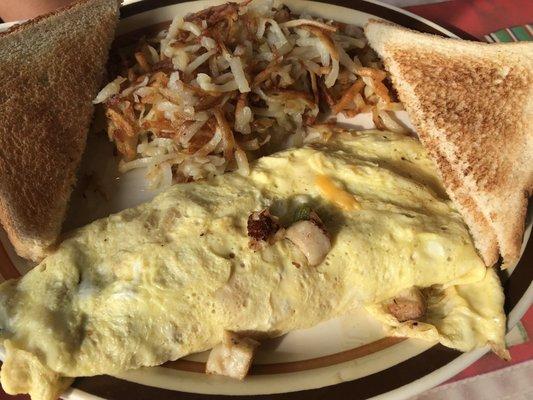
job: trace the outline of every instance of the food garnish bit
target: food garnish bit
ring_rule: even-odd
[[[403,322],[413,320],[418,320],[424,316],[426,312],[426,303],[422,292],[416,286],[403,291],[389,302],[388,306],[388,310],[399,322]]]
[[[250,214],[247,224],[248,235],[250,239],[249,247],[256,251],[263,249],[265,245],[274,243],[278,240],[285,238],[291,241],[306,257],[310,266],[315,266],[321,263],[331,249],[331,242],[327,231],[323,223],[316,212],[307,206],[302,206],[295,213],[294,223],[285,230],[278,222],[278,218],[272,215],[268,208]]]
[[[248,218],[247,225],[247,231],[250,238],[249,247],[254,250],[261,250],[265,244],[271,244],[276,240],[277,234],[281,227],[277,218],[271,214],[268,208],[256,212],[252,212]]]
[[[376,126],[398,131],[403,129],[388,112],[402,108],[386,85],[387,75],[380,60],[369,47],[360,27],[303,15],[295,15],[285,5],[273,9],[271,1],[246,1],[239,4],[231,3],[209,8],[184,18],[176,17],[168,28],[153,38],[142,39],[133,51],[122,49],[120,75],[101,90],[94,102],[104,104],[107,117],[109,138],[114,141],[122,157],[120,172],[146,166],[153,186],[167,186],[174,181],[181,182],[206,178],[233,169],[247,175],[249,160],[285,148],[326,140],[330,134],[316,120],[320,111],[351,117],[363,112],[372,112]]]
[[[329,252],[331,248],[331,242],[328,234],[322,222],[318,216],[314,211],[309,211],[306,218],[294,223],[286,230],[285,237],[298,247],[306,257],[310,266],[315,266],[321,263]],[[301,216],[303,212],[297,213]]]
[[[223,337],[223,341],[212,349],[209,355],[206,365],[206,373],[227,376],[233,378],[242,380],[247,374],[251,364],[255,350],[260,343],[250,338],[240,336],[233,332],[225,331]]]

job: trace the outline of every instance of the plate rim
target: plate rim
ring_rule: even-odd
[[[398,377],[402,377],[402,371],[409,371],[430,353],[436,350],[443,362],[427,374],[418,374],[419,378],[413,379],[407,378],[408,381],[383,392],[371,394],[370,397],[357,397],[383,400],[407,398],[442,383],[483,356],[489,349],[483,348],[464,354],[437,345],[412,358],[377,373],[351,381],[319,388],[291,392],[260,395],[238,395],[242,399],[286,399],[329,398],[352,393],[356,383],[367,380],[371,377],[383,387],[384,374]],[[139,393],[141,398],[155,397],[159,399],[174,398],[179,395],[181,399],[206,399],[210,398],[225,399],[233,398],[235,395],[213,395],[183,392],[148,386],[108,376],[78,378],[71,389],[62,397],[69,400],[80,399],[88,400],[101,398],[114,399],[131,398],[131,393]],[[364,12],[395,22],[399,20],[410,21],[407,26],[412,29],[420,30],[445,36],[471,40],[479,40],[473,36],[454,27],[435,23],[408,11],[377,0],[313,0],[317,2],[344,7],[355,11]],[[513,326],[526,311],[533,297],[532,271],[526,267],[528,263],[533,265],[533,245],[529,239],[518,265],[527,264],[518,269],[505,283],[506,299],[505,311],[508,316],[508,325]],[[126,0],[121,8],[121,19],[143,12],[171,5],[187,2],[183,0]],[[507,296],[513,287],[519,287],[512,292],[522,292],[522,297]],[[0,30],[13,24],[0,24]],[[0,253],[5,252],[4,246],[0,245]],[[132,387],[125,393],[125,385]],[[529,281],[529,286],[524,289],[523,285]],[[377,16],[376,11],[386,11]],[[169,393],[161,396],[161,391]]]

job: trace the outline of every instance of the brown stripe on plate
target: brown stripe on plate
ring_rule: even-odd
[[[405,338],[386,337],[359,347],[333,354],[309,359],[282,363],[260,364],[254,364],[249,375],[261,375],[289,373],[303,371],[330,366],[360,358],[388,348],[405,340]],[[190,372],[205,373],[205,363],[201,362],[180,359],[172,362],[165,363],[163,367]]]
[[[171,20],[166,21],[155,24],[137,29],[120,36],[116,37],[113,43],[113,48],[119,48],[123,47],[137,44],[140,39],[144,36],[148,37],[153,36],[159,33],[159,32],[168,28],[171,22]]]
[[[0,242],[0,276],[6,280],[13,279],[21,277],[21,273],[17,270],[4,247],[3,243]]]
[[[458,357],[461,353],[439,345],[432,348],[432,349],[383,371],[355,380],[321,388],[295,392],[260,395],[242,395],[237,396],[225,395],[211,395],[182,392],[152,387],[121,380],[110,376],[100,376],[77,379],[73,386],[79,389],[108,400],[177,400],[205,400],[209,399],[218,400],[323,400],[340,399],[361,400],[387,392],[409,383],[439,368]]]
[[[238,396],[241,400],[311,400],[341,398],[364,399],[390,391],[410,383],[444,366],[459,356],[460,352],[437,345],[419,355],[380,372],[356,380],[322,388],[288,393],[247,396]],[[203,400],[207,399],[228,400],[236,398],[237,396],[210,395],[180,392],[147,386],[103,375],[94,377],[77,379],[73,386],[88,393],[112,400],[176,400]],[[359,0],[328,0],[327,4],[333,4],[370,14],[422,32],[444,35],[439,30],[413,17],[377,4]],[[509,278],[504,278],[504,289],[506,296],[505,310],[507,314],[514,308],[529,286],[533,277],[533,245],[530,241],[518,266]],[[183,2],[175,0],[146,0],[121,7],[121,19],[146,11]],[[345,361],[346,353],[356,358],[360,357],[361,347],[325,357],[334,364]],[[464,39],[476,40],[476,38],[452,27],[444,27]],[[254,366],[253,373],[260,374],[263,370],[265,374],[274,373],[264,368],[273,368],[266,365]],[[367,349],[369,355],[384,348]],[[5,251],[0,245],[0,262]],[[276,370],[285,368],[276,364],[272,364]],[[199,371],[201,364],[191,367]],[[297,363],[308,363],[313,360],[305,360]],[[390,340],[402,340],[389,338],[384,343]],[[309,365],[314,368],[314,361]]]
[[[510,313],[518,303],[524,295],[533,281],[533,231],[530,237],[518,264],[510,276],[507,275],[506,271],[499,271],[504,290],[505,298],[504,310],[506,315]],[[528,226],[533,221],[533,202],[530,202],[527,212],[527,216],[525,225]]]

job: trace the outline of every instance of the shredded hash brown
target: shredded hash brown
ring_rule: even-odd
[[[109,138],[114,141],[122,159],[119,167],[122,172],[141,167],[148,167],[148,175],[154,187],[201,179],[230,170],[249,173],[249,160],[281,149],[327,139],[331,134],[331,121],[324,123],[325,118],[341,114],[350,117],[371,111],[376,127],[397,131],[404,129],[389,111],[402,109],[390,89],[387,75],[375,53],[369,47],[360,27],[303,15],[294,15],[287,6],[273,7],[270,1],[246,1],[242,3],[228,3],[174,19],[168,28],[153,38],[143,38],[132,51],[125,52],[122,73],[100,91],[94,103],[103,103],[106,112]]]

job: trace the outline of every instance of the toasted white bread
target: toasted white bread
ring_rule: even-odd
[[[67,7],[19,25],[0,35],[0,221],[19,255],[34,260],[40,260],[58,237],[85,143],[93,112],[92,100],[97,93],[104,75],[108,54],[118,19],[119,2],[115,0],[82,0]]]
[[[371,46],[383,60],[398,94],[415,127],[417,134],[436,164],[448,194],[468,225],[480,255],[488,266],[497,262],[499,253],[503,256],[503,266],[510,266],[519,259],[529,196],[533,188],[533,43],[487,44],[446,38],[420,33],[382,21],[371,20],[365,27],[365,33]]]

